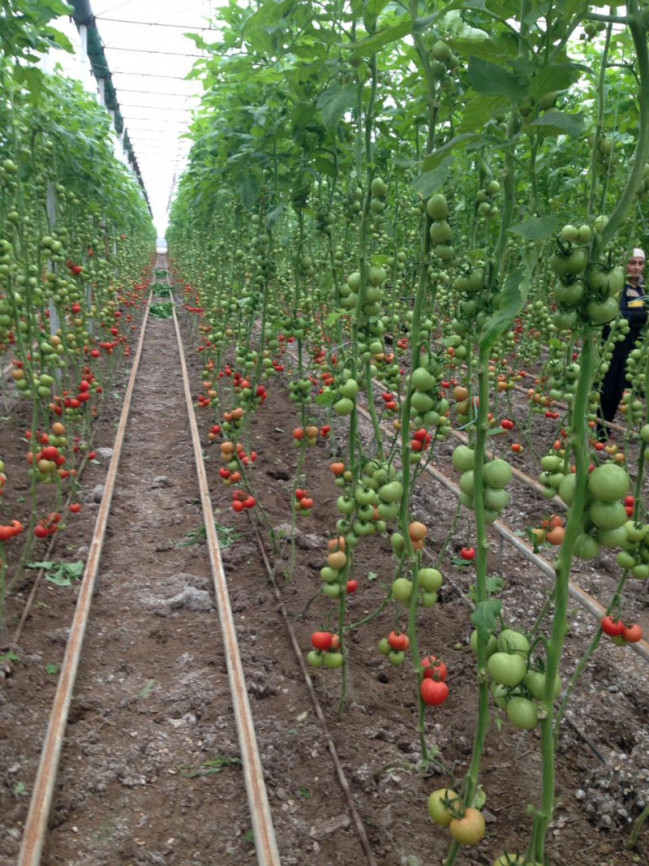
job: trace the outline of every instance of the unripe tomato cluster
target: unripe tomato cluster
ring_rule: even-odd
[[[438,598],[437,594],[443,583],[443,574],[436,568],[424,567],[417,569],[416,580],[419,591],[419,603],[426,608],[435,605]],[[408,606],[412,597],[414,582],[405,577],[398,577],[393,581],[391,592],[394,599]]]
[[[613,463],[604,463],[592,470],[589,474],[587,488],[587,509],[583,516],[583,530],[576,540],[574,552],[577,557],[585,559],[593,559],[598,553],[601,546],[611,548],[624,547],[635,542],[629,541],[627,523],[628,517],[625,499],[630,483],[629,474],[620,466]],[[572,505],[577,477],[573,474],[568,474],[561,481],[558,490],[560,497],[568,506]]]
[[[485,835],[486,825],[484,817],[481,811],[474,807],[465,807],[459,795],[453,790],[447,788],[433,791],[428,798],[428,809],[430,817],[437,825],[448,829],[453,839],[463,845],[470,846],[477,845]]]
[[[440,391],[438,383],[442,369],[441,364],[437,358],[429,356],[427,362],[421,364],[413,370],[409,380],[410,390],[410,400],[413,411],[413,423],[424,428],[438,427],[440,432],[450,424],[447,414],[449,410],[449,403]],[[419,458],[416,451],[411,456],[411,462],[417,462]]]
[[[493,179],[487,183],[485,187],[479,190],[476,196],[476,208],[479,215],[485,218],[494,219],[500,215],[500,210],[494,202],[495,197],[500,193],[500,184],[497,180]]]
[[[588,263],[587,247],[592,235],[592,230],[587,224],[579,227],[565,225],[557,239],[557,248],[550,260],[550,268],[560,278],[553,290],[558,308],[553,320],[558,330],[572,330],[580,324],[592,324],[599,325],[609,323],[618,315],[618,297],[624,286],[624,269],[620,266],[609,267],[595,262]]]
[[[543,699],[546,677],[542,670],[531,665],[529,657],[530,645],[526,635],[512,629],[504,629],[498,636],[490,635],[486,645],[487,661],[487,671],[492,680],[491,691],[496,705],[505,710],[508,718],[514,726],[522,730],[532,730],[537,726],[539,715],[538,702]],[[557,675],[552,691],[553,698],[558,696],[561,690],[561,679]],[[477,653],[478,632],[474,631],[471,637],[471,648]]]
[[[443,193],[437,193],[427,200],[426,212],[432,221],[429,230],[430,239],[434,254],[443,262],[450,262],[454,256],[454,248],[449,244],[453,233],[450,225],[447,220],[449,213],[447,201]]]
[[[348,559],[346,552],[346,541],[344,536],[339,536],[338,538],[332,539],[328,542],[328,547],[327,564],[320,570],[320,574],[323,581],[323,590],[324,594],[333,599],[338,598],[346,587],[346,575]]]
[[[482,498],[485,510],[485,518],[488,523],[493,523],[499,516],[509,501],[509,495],[505,488],[511,481],[513,474],[510,464],[500,458],[485,463],[483,467],[483,485]],[[460,501],[466,508],[473,510],[475,506],[475,494],[474,475],[475,455],[473,450],[465,445],[458,445],[453,453],[452,460],[454,468],[462,473],[460,480]]]
[[[400,510],[403,493],[403,485],[399,479],[397,470],[391,463],[374,459],[366,462],[356,485],[352,487],[351,472],[348,479],[344,470],[340,476],[347,488],[337,501],[337,507],[343,516],[337,523],[337,530],[342,533],[352,533],[354,537],[361,537],[384,531],[386,527],[386,521],[397,517]]]

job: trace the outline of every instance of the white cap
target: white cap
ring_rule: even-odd
[[[639,248],[633,248],[632,258],[640,258],[644,260],[646,259],[645,254],[643,250]]]

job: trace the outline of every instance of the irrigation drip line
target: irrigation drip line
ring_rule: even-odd
[[[176,311],[172,305],[173,317],[195,458],[208,549],[211,563],[215,594],[221,627],[231,693],[254,837],[259,866],[280,866],[280,861],[251,711],[232,610],[219,546],[199,431],[197,425],[188,373]]]
[[[355,826],[368,861],[369,866],[376,866],[376,861],[374,857],[364,825],[355,805],[349,784],[345,774],[332,737],[326,722],[326,718],[316,694],[296,636],[273,571],[265,550],[258,525],[253,521],[252,516],[248,514],[249,522],[254,531],[259,552],[278,603],[278,607],[282,616],[297,660],[313,705],[319,723],[323,732],[342,789],[348,804]]]

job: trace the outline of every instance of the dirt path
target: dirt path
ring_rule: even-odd
[[[117,863],[200,864],[256,862],[253,839],[206,545],[173,321],[149,319],[99,572],[99,591],[93,604],[68,726],[43,863],[70,866],[113,866]],[[306,848],[310,863],[363,862],[356,838],[346,832],[350,822],[337,805],[327,810],[328,790],[337,784],[329,765],[314,772],[306,765],[295,783],[305,796],[292,799],[293,782],[279,768],[289,768],[301,748],[312,751],[313,723],[299,745],[309,713],[306,692],[287,644],[282,650],[294,682],[280,689],[281,672],[273,670],[271,686],[265,671],[269,664],[250,653],[251,640],[246,640],[242,654],[248,662],[249,692],[253,698],[268,698],[257,721],[260,748],[267,756],[283,863],[301,863]],[[20,775],[34,773],[50,695],[39,709],[21,757]],[[339,818],[327,832],[324,848],[308,828],[330,817]],[[67,628],[59,627],[39,637],[62,648]],[[264,618],[275,642],[284,633],[277,614]],[[86,512],[96,511],[102,490],[98,485],[87,495]],[[10,835],[17,850],[19,828]],[[351,837],[334,842],[336,834]]]

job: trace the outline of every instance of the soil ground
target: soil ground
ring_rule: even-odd
[[[43,863],[73,866],[255,863],[255,858],[208,560],[172,321],[150,319],[100,569],[100,576],[73,701]],[[409,661],[395,668],[377,651],[378,640],[406,622],[405,609],[390,605],[378,619],[349,633],[350,671],[345,713],[339,721],[340,673],[312,669],[311,678],[378,866],[430,866],[443,863],[450,837],[428,819],[426,799],[431,790],[460,782],[470,759],[476,705],[475,662],[469,647],[472,568],[457,565],[459,548],[472,540],[469,515],[463,512],[440,566],[447,578],[436,606],[420,613],[421,652],[440,655],[449,666],[450,697],[442,707],[428,710],[426,739],[437,760],[423,770],[417,730],[416,678]],[[212,413],[198,410],[217,525],[282,863],[359,866],[367,862],[280,610],[264,566],[251,520],[231,510],[232,492],[219,480],[219,447],[208,443]],[[649,862],[647,829],[633,853],[624,848],[632,823],[649,800],[649,669],[635,653],[605,641],[577,686],[559,741],[556,814],[546,850],[550,864],[617,866]],[[339,494],[328,466],[345,427],[308,450],[303,483],[317,503],[309,517],[300,517],[292,545],[287,531],[298,451],[291,436],[298,417],[280,378],[269,382],[270,398],[252,421],[249,446],[260,454],[251,473],[255,494],[281,541],[277,556],[264,541],[290,622],[305,655],[314,629],[335,626],[334,602],[317,593]],[[43,582],[0,694],[0,864],[15,863],[56,681],[55,667],[62,659],[78,588]],[[476,849],[465,849],[458,863],[489,864],[504,850],[524,850],[532,824],[526,806],[538,803],[541,767],[538,731],[519,732],[494,708],[482,769],[488,835]],[[549,581],[494,535],[491,568],[505,579],[501,596],[508,625],[530,629],[548,596]],[[388,537],[374,536],[358,545],[355,567],[360,589],[349,600],[349,622],[358,621],[379,607],[395,568]],[[83,476],[83,511],[58,538],[51,559],[73,562],[85,559],[110,454],[104,450]],[[422,478],[414,513],[430,527],[426,548],[437,557],[454,524],[457,503],[441,488]],[[612,561],[604,557],[592,563],[579,563],[573,578],[605,604],[618,576]],[[566,683],[597,626],[591,614],[574,607],[562,674]],[[535,493],[517,486],[503,518],[521,531],[548,510]],[[2,427],[2,456],[9,467],[23,462],[19,408],[12,408]],[[198,392],[202,368],[192,321],[182,321],[192,385]],[[121,403],[113,399],[98,422],[96,447],[110,449]],[[15,623],[35,575],[32,569],[8,602],[7,622]],[[629,612],[646,623],[647,593],[637,581],[629,587]],[[444,442],[438,460],[447,461],[452,444]]]

